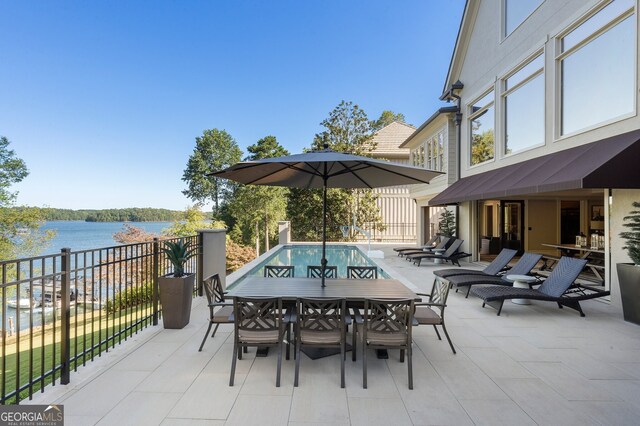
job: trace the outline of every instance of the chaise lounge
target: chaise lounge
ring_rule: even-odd
[[[488,266],[481,270],[477,270],[462,268],[457,268],[441,269],[434,271],[434,275],[441,278],[447,278],[452,276],[461,275],[497,276],[501,273],[516,254],[517,250],[508,249],[504,248],[499,254]]]
[[[581,301],[610,295],[610,291],[596,289],[576,284],[575,281],[587,263],[587,259],[578,259],[566,257],[562,257],[550,275],[538,289],[514,288],[499,286],[490,286],[473,289],[473,293],[483,300],[483,307],[487,304],[497,309],[497,315],[500,315],[505,299],[524,299],[556,302],[559,308],[566,306],[579,312],[581,317],[585,316],[579,303]]]
[[[460,287],[468,287],[465,297],[468,297],[472,285],[490,284],[504,286],[512,286],[513,282],[505,277],[497,276],[484,276],[476,274],[471,275],[465,275],[451,276],[445,279],[453,286]],[[518,275],[529,275],[542,256],[540,254],[532,253],[524,253],[517,263],[509,270],[509,274]],[[456,287],[456,293],[458,290]]]
[[[427,250],[435,247],[436,243],[440,237],[440,234],[436,234],[429,239],[423,246],[396,247],[392,249],[397,252],[398,256],[402,256],[405,251]]]
[[[459,249],[465,240],[455,239],[454,241],[444,253],[418,253],[406,257],[413,261],[414,265],[420,266],[422,259],[432,259],[442,261],[449,261],[453,264],[460,266],[459,260],[462,258],[472,256],[469,253],[459,252]]]
[[[408,256],[416,254],[433,253],[433,250],[444,249],[448,248],[455,239],[448,237],[442,237],[439,243],[435,247],[424,249],[416,249],[403,251],[402,253],[405,257],[405,259],[410,260],[406,257]]]

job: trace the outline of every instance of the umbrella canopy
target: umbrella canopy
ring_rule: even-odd
[[[356,155],[337,152],[330,149],[325,145],[325,149],[301,154],[238,163],[228,168],[211,174],[211,176],[228,179],[244,184],[248,184],[297,188],[323,188],[323,217],[322,284],[324,287],[324,269],[326,265],[326,188],[373,188],[400,185],[426,183],[443,173],[422,168],[384,161]]]

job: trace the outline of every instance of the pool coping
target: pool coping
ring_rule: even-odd
[[[413,284],[398,271],[386,262],[384,258],[376,258],[368,256],[367,244],[360,244],[352,242],[329,242],[326,244],[335,245],[341,245],[352,246],[359,250],[363,256],[364,256],[381,269],[392,279],[397,280],[410,289],[415,292],[419,291],[418,287]],[[226,282],[225,289],[231,287],[238,281],[267,258],[271,256],[283,247],[299,245],[321,245],[321,242],[290,242],[285,244],[279,244],[264,253],[243,266],[226,277]]]

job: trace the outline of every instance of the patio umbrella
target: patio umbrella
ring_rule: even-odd
[[[325,144],[324,149],[301,154],[263,159],[257,161],[241,162],[223,170],[209,174],[211,176],[229,179],[240,183],[247,184],[310,189],[311,188],[323,188],[323,194],[322,261],[322,286],[325,286],[324,272],[326,267],[326,228],[327,188],[374,188],[399,185],[427,183],[442,172],[350,154],[333,151]]]

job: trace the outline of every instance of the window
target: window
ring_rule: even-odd
[[[495,146],[494,135],[494,93],[491,91],[480,99],[470,106],[469,117],[471,142],[470,151],[470,164],[473,166],[493,159]]]
[[[561,113],[560,134],[565,135],[633,112],[635,104],[635,37],[634,0],[615,0],[565,35],[560,40],[560,53],[556,59],[560,62],[561,78]]]
[[[422,144],[411,151],[411,156],[413,166],[423,167],[427,169],[439,171],[445,171],[445,144],[447,128],[443,127],[433,135],[426,139]]]
[[[542,0],[504,0],[503,5],[504,27],[503,36],[506,37],[510,34],[542,3]]]
[[[545,119],[544,114],[544,55],[540,54],[510,76],[503,80],[504,91],[503,95],[504,115],[504,154],[511,154],[533,146],[544,144]]]

